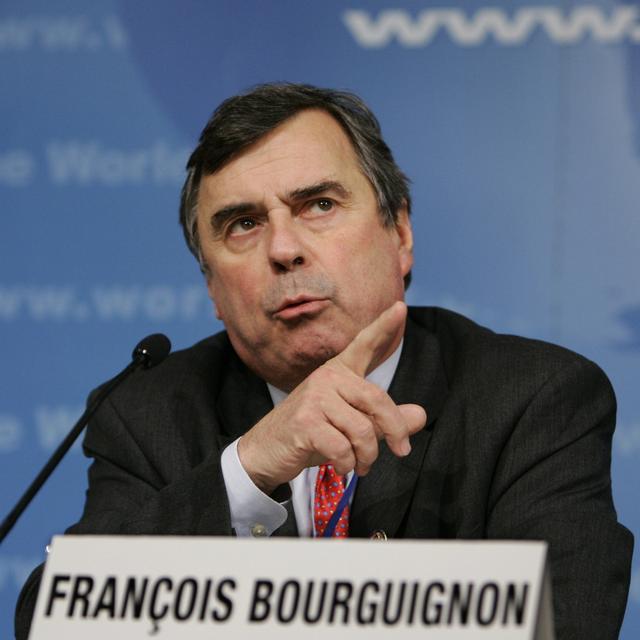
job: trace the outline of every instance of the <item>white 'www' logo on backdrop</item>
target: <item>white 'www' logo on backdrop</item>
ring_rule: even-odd
[[[638,7],[623,5],[606,12],[595,6],[582,6],[566,12],[551,6],[521,8],[510,14],[498,8],[482,8],[469,15],[459,9],[430,9],[421,11],[414,18],[408,11],[397,9],[383,10],[375,18],[365,10],[346,10],[343,15],[343,20],[353,37],[364,48],[382,48],[395,39],[403,47],[422,47],[430,45],[440,32],[447,35],[454,44],[467,47],[482,45],[491,37],[496,44],[503,46],[516,46],[524,44],[538,28],[555,44],[566,45],[576,44],[589,37],[597,43],[614,44],[624,42],[640,43],[640,24],[638,20]]]

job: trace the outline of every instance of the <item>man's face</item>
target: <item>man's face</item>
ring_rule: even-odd
[[[208,292],[239,356],[259,376],[283,390],[291,390],[320,364],[342,351],[362,328],[404,295],[403,278],[412,266],[412,235],[406,211],[400,211],[397,227],[383,227],[373,188],[362,172],[350,141],[338,123],[323,110],[305,110],[286,121],[212,175],[203,177],[200,185],[197,223],[203,258],[208,267]]]

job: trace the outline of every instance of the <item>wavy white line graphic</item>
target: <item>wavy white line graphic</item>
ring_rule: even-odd
[[[364,10],[348,10],[343,13],[343,21],[358,44],[366,48],[382,48],[396,40],[401,46],[412,48],[429,46],[440,34],[447,35],[453,43],[465,47],[478,46],[490,41],[502,46],[516,46],[524,44],[539,29],[554,43],[561,45],[575,45],[589,38],[597,43],[614,44],[625,42],[640,43],[640,23],[638,19],[638,6],[622,5],[608,12],[599,7],[587,5],[565,12],[555,7],[547,6],[521,8],[511,13],[497,8],[482,8],[470,15],[459,9],[425,9],[414,17],[408,11],[397,9],[382,10],[376,17]]]

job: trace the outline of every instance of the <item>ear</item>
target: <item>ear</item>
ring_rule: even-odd
[[[413,237],[412,228],[406,203],[405,203],[398,209],[395,227],[398,240],[398,252],[401,270],[403,277],[407,275],[413,266]]]

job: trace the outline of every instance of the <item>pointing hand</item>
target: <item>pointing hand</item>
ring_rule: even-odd
[[[406,318],[406,305],[397,301],[360,332],[344,350],[317,369],[292,391],[290,395],[242,437],[238,445],[238,452],[242,465],[255,484],[268,495],[281,484],[294,478],[305,468],[331,461],[339,475],[354,469],[358,475],[366,475],[378,456],[378,441],[384,439],[392,452],[399,457],[410,453],[409,436],[423,428],[426,423],[426,414],[423,408],[414,404],[396,405],[386,392],[363,378],[391,355],[403,332]]]

